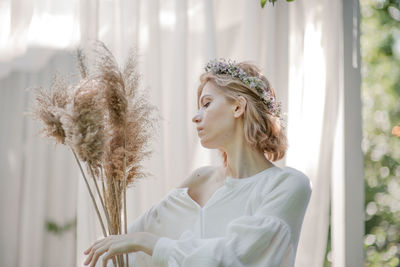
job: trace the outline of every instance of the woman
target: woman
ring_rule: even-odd
[[[197,169],[178,187],[173,189],[158,203],[138,218],[131,226],[127,235],[110,236],[98,241],[85,251],[88,257],[85,263],[95,267],[100,255],[104,264],[115,255],[129,252],[130,266],[196,266],[200,267],[225,266],[293,266],[302,223],[311,194],[311,188],[309,180],[303,173],[290,167],[280,168],[270,162],[282,159],[287,149],[287,142],[280,114],[280,104],[276,101],[274,91],[256,66],[244,62],[237,64],[230,61],[221,60],[209,62],[200,78],[200,85],[198,89],[198,112],[192,119],[196,125],[202,146],[220,151],[223,159],[223,166],[208,166]]]

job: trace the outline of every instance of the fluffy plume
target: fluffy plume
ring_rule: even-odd
[[[62,122],[62,117],[64,116],[66,107],[71,98],[70,95],[70,91],[64,79],[55,75],[50,90],[48,90],[41,88],[32,88],[35,96],[35,102],[29,115],[43,123],[44,127],[40,132],[46,137],[50,137],[60,144],[65,144],[66,134],[65,127]]]
[[[138,54],[137,56],[136,50],[132,49],[129,52],[127,60],[125,64],[123,74],[123,78],[125,82],[125,89],[126,95],[132,99],[134,98],[140,81],[141,80],[141,76],[139,72],[137,70],[138,61],[137,60]]]
[[[82,50],[83,49],[78,49],[77,52],[78,68],[80,72],[82,78],[85,79],[88,75],[88,70],[87,66],[86,57]]]
[[[155,108],[148,105],[145,96],[141,95],[140,97],[137,97],[135,102],[131,105],[128,111],[127,121],[126,142],[127,170],[127,182],[129,186],[135,179],[147,176],[142,172],[142,168],[139,163],[144,159],[151,155],[148,141],[150,140],[152,133],[154,133],[156,119],[151,117]]]
[[[93,79],[84,79],[76,86],[72,101],[68,108],[68,114],[64,117],[63,121],[66,126],[68,143],[72,146],[78,155],[81,161],[86,162],[92,169],[97,170],[101,167],[103,160],[106,137],[104,119],[105,116],[104,103],[101,92],[101,84]]]
[[[112,126],[121,127],[125,124],[126,113],[128,102],[125,91],[125,82],[122,74],[119,69],[114,57],[108,48],[101,42],[96,42],[95,50],[96,52],[96,74],[98,78],[99,82],[103,84],[105,100],[108,107],[109,114],[109,121]]]

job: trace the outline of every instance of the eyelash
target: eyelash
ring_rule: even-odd
[[[209,107],[207,106],[211,103],[209,102],[207,102],[207,103],[202,106],[205,107]]]

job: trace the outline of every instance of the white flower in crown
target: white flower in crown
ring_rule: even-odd
[[[221,59],[219,60],[213,60],[209,61],[205,67],[205,72],[212,72],[218,75],[228,75],[239,80],[247,86],[256,90],[259,94],[261,100],[267,107],[271,114],[279,118],[281,114],[281,102],[277,102],[271,91],[270,85],[266,83],[258,77],[250,76],[244,71],[232,60]]]

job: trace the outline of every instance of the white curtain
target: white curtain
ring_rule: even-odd
[[[288,138],[291,144],[286,160],[286,164],[301,170],[310,177],[313,187],[313,192],[303,224],[296,261],[296,266],[323,266],[328,236],[321,233],[328,233],[330,206],[330,190],[333,167],[333,156],[335,132],[338,126],[340,97],[339,96],[342,85],[343,68],[342,41],[342,1],[327,1],[311,0],[309,1],[295,1],[290,7],[289,15],[290,19],[290,36],[289,44],[290,48],[289,89],[288,93],[289,105],[289,113]]]
[[[39,138],[36,134],[40,130],[40,125],[24,115],[28,108],[31,98],[29,91],[24,90],[28,86],[38,85],[49,86],[55,69],[63,73],[72,71],[74,63],[69,53],[62,53],[50,59],[43,68],[29,73],[17,71],[0,80],[0,116],[1,120],[0,157],[0,211],[1,215],[0,234],[0,266],[75,266],[75,231],[70,231],[57,235],[46,230],[46,221],[53,222],[60,226],[73,222],[76,216],[78,171],[70,154],[62,147],[55,148],[53,144],[43,138]]]
[[[34,135],[40,126],[22,115],[31,100],[31,95],[23,89],[28,86],[48,85],[55,70],[65,74],[73,72],[72,80],[77,78],[75,63],[71,51],[79,44],[86,46],[88,40],[98,38],[108,45],[121,63],[132,45],[136,45],[140,54],[140,69],[144,77],[142,85],[148,92],[150,101],[157,106],[163,119],[153,145],[154,155],[144,163],[146,170],[152,174],[148,179],[139,181],[128,193],[128,223],[132,221],[184,179],[193,169],[219,160],[217,153],[201,148],[191,119],[196,110],[196,92],[199,76],[207,59],[224,57],[238,60],[250,60],[260,65],[274,87],[288,117],[289,148],[287,156],[276,165],[295,167],[308,175],[313,183],[313,194],[306,214],[297,254],[296,266],[322,266],[326,248],[329,220],[329,190],[331,175],[332,142],[338,110],[338,90],[341,72],[339,44],[342,31],[341,1],[278,1],[274,7],[269,4],[262,10],[259,0],[149,1],[120,0],[56,1],[2,0],[0,4],[0,21],[8,24],[0,23],[0,56],[1,158],[0,165],[1,185],[0,266],[81,266],[84,259],[83,251],[102,234],[85,185],[70,152],[59,146],[55,151],[52,144]],[[51,219],[62,225],[73,219],[77,214],[76,245],[73,230],[58,237],[44,229],[45,219]]]

